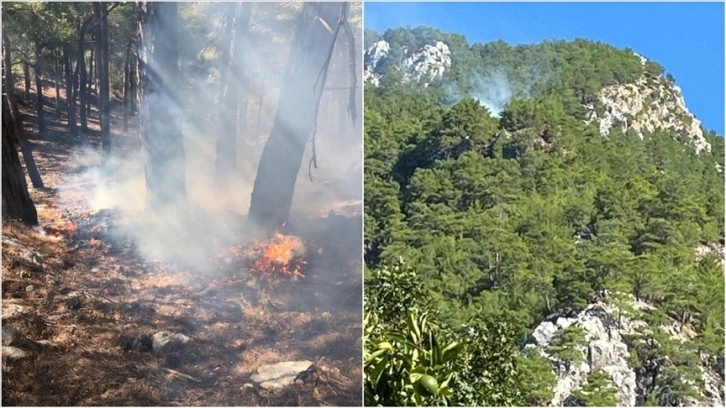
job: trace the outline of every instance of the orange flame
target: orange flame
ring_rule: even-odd
[[[255,278],[272,282],[279,282],[290,278],[303,277],[301,269],[306,263],[302,257],[303,243],[298,237],[276,234],[270,242],[253,244],[244,251],[242,245],[222,251],[217,258],[227,259],[226,263],[246,263],[249,273]]]

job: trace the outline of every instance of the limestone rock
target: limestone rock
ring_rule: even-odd
[[[687,108],[680,88],[672,84],[663,78],[642,77],[634,83],[613,85],[603,88],[600,92],[600,100],[605,108],[604,114],[599,115],[594,111],[594,107],[590,106],[590,120],[598,120],[601,134],[607,135],[613,127],[619,126],[625,131],[632,129],[642,139],[645,133],[660,129],[672,132],[679,141],[692,144],[697,153],[705,151],[710,153],[711,147],[704,137],[700,122]]]
[[[162,331],[152,335],[152,348],[155,353],[162,353],[174,351],[181,349],[189,340],[189,337],[182,334],[176,334],[166,331]]]
[[[451,52],[447,44],[438,40],[433,44],[427,44],[418,50],[403,49],[403,57],[401,61],[388,61],[390,54],[390,44],[383,39],[372,44],[364,54],[364,81],[379,87],[383,66],[390,63],[398,70],[403,73],[403,78],[405,82],[413,81],[427,86],[433,81],[440,78],[451,66],[452,61]]]
[[[311,361],[302,360],[304,361],[290,361],[271,364],[265,364],[258,368],[257,372],[249,378],[264,389],[273,389],[285,387],[293,383],[298,374],[306,370],[312,365]]]

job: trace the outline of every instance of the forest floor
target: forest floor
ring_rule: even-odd
[[[3,354],[2,377],[2,405],[205,406],[360,406],[362,402],[362,295],[361,216],[343,203],[332,203],[330,208],[299,216],[285,233],[297,235],[306,247],[303,278],[270,286],[252,284],[244,265],[219,265],[219,258],[210,258],[206,265],[186,266],[182,263],[145,257],[135,242],[123,239],[114,231],[122,211],[117,208],[95,208],[88,201],[89,169],[99,164],[76,163],[73,153],[82,140],[68,136],[65,115],[57,119],[52,108],[53,89],[46,86],[48,134],[40,136],[37,129],[33,93],[27,102],[18,91],[25,130],[46,188],[29,190],[38,211],[40,228],[30,228],[14,221],[2,219],[2,305],[3,345],[10,343],[10,326],[18,330],[14,342],[26,355],[21,358]],[[302,360],[314,363],[298,381],[274,391],[257,386],[250,378],[263,364]],[[140,154],[133,121],[127,134],[121,133],[120,105],[112,108],[112,133],[114,148],[127,155]],[[189,342],[175,349],[156,352],[151,349],[151,336],[163,331],[186,336]],[[96,111],[89,122],[91,147],[100,149]],[[255,242],[236,242],[247,246]]]

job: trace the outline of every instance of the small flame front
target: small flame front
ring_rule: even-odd
[[[301,271],[306,262],[303,258],[304,247],[302,242],[299,238],[277,233],[269,242],[253,244],[249,246],[238,246],[224,250],[218,257],[226,260],[226,264],[244,264],[253,278],[270,282],[279,282],[290,279],[304,277]]]

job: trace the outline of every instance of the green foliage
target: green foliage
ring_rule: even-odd
[[[587,379],[587,383],[575,392],[574,396],[578,399],[582,406],[590,406],[599,407],[618,406],[617,395],[617,390],[611,384],[610,376],[605,371],[589,372]]]
[[[416,273],[400,261],[392,266],[383,266],[373,271],[365,291],[364,348],[365,394],[365,405],[405,406],[474,405],[521,405],[521,386],[515,364],[516,342],[512,341],[511,328],[505,324],[473,323],[456,330],[442,322],[428,305],[428,299],[422,296]]]
[[[548,406],[554,395],[554,389],[557,383],[557,378],[553,370],[552,365],[548,358],[544,357],[536,347],[528,347],[523,350],[517,358],[517,365],[520,369],[522,382],[527,385],[525,392],[525,405],[532,406]]]
[[[578,326],[572,325],[561,331],[555,335],[549,349],[551,354],[565,361],[567,364],[580,363],[585,361],[585,357],[581,349],[585,344],[585,331]]]

